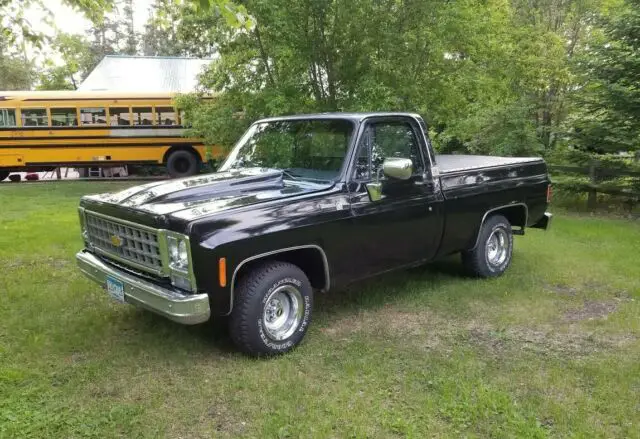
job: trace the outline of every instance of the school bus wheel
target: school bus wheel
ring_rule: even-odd
[[[185,177],[194,175],[198,172],[199,160],[194,152],[184,149],[178,149],[169,153],[166,163],[167,169],[170,176],[175,178],[180,177]]]

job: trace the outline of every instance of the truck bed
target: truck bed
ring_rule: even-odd
[[[522,163],[523,164],[544,161],[538,157],[509,157],[489,156],[467,155],[440,155],[436,154],[436,162],[439,168],[441,174],[453,173],[465,171],[499,167]]]

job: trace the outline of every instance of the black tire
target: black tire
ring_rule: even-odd
[[[291,263],[271,261],[255,267],[240,279],[235,290],[234,305],[229,321],[229,332],[231,338],[239,350],[252,356],[273,355],[288,352],[301,342],[310,324],[313,304],[313,290],[307,277],[301,269]],[[284,321],[281,334],[274,329],[279,321]],[[290,311],[294,317],[288,325]],[[293,305],[294,295],[298,306]],[[278,334],[284,338],[276,337]]]
[[[474,276],[485,278],[497,277],[503,274],[511,263],[513,250],[513,235],[510,222],[503,215],[493,215],[486,219],[480,230],[477,244],[475,248],[471,250],[462,252],[462,263],[468,273]]]
[[[171,177],[177,178],[195,175],[198,171],[199,160],[197,158],[192,152],[184,150],[177,150],[169,154],[167,161],[167,169]]]
[[[0,181],[2,181],[6,179],[9,176],[10,172],[8,171],[0,170]]]

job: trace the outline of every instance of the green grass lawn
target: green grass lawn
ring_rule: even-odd
[[[252,437],[564,437],[640,437],[640,223],[622,220],[557,214],[551,232],[533,230],[516,239],[514,262],[506,275],[494,281],[462,278],[457,258],[354,285],[348,290],[317,297],[313,323],[302,345],[290,354],[269,360],[250,359],[235,352],[224,330],[214,325],[183,327],[133,307],[114,304],[98,286],[83,278],[75,267],[74,254],[81,246],[75,209],[80,195],[124,187],[121,183],[0,184],[0,437],[157,437],[188,438],[245,436]]]

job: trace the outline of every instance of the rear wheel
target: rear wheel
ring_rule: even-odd
[[[303,338],[310,323],[313,300],[313,293],[311,285],[307,277],[301,269],[290,263],[273,261],[257,266],[241,279],[238,283],[234,300],[234,305],[229,322],[230,336],[239,349],[248,354],[257,356],[278,354],[287,352],[299,344]]]
[[[9,176],[10,172],[8,171],[0,170],[0,181],[2,181],[6,179]]]
[[[186,177],[194,175],[198,172],[198,167],[199,161],[192,152],[184,150],[177,150],[169,154],[167,161],[167,169],[171,177],[177,178],[180,177]]]
[[[507,219],[501,215],[495,215],[488,218],[483,224],[479,233],[478,242],[474,249],[462,253],[462,261],[465,268],[472,275],[486,278],[499,276],[503,274],[511,263],[513,247],[513,237],[511,225]]]

